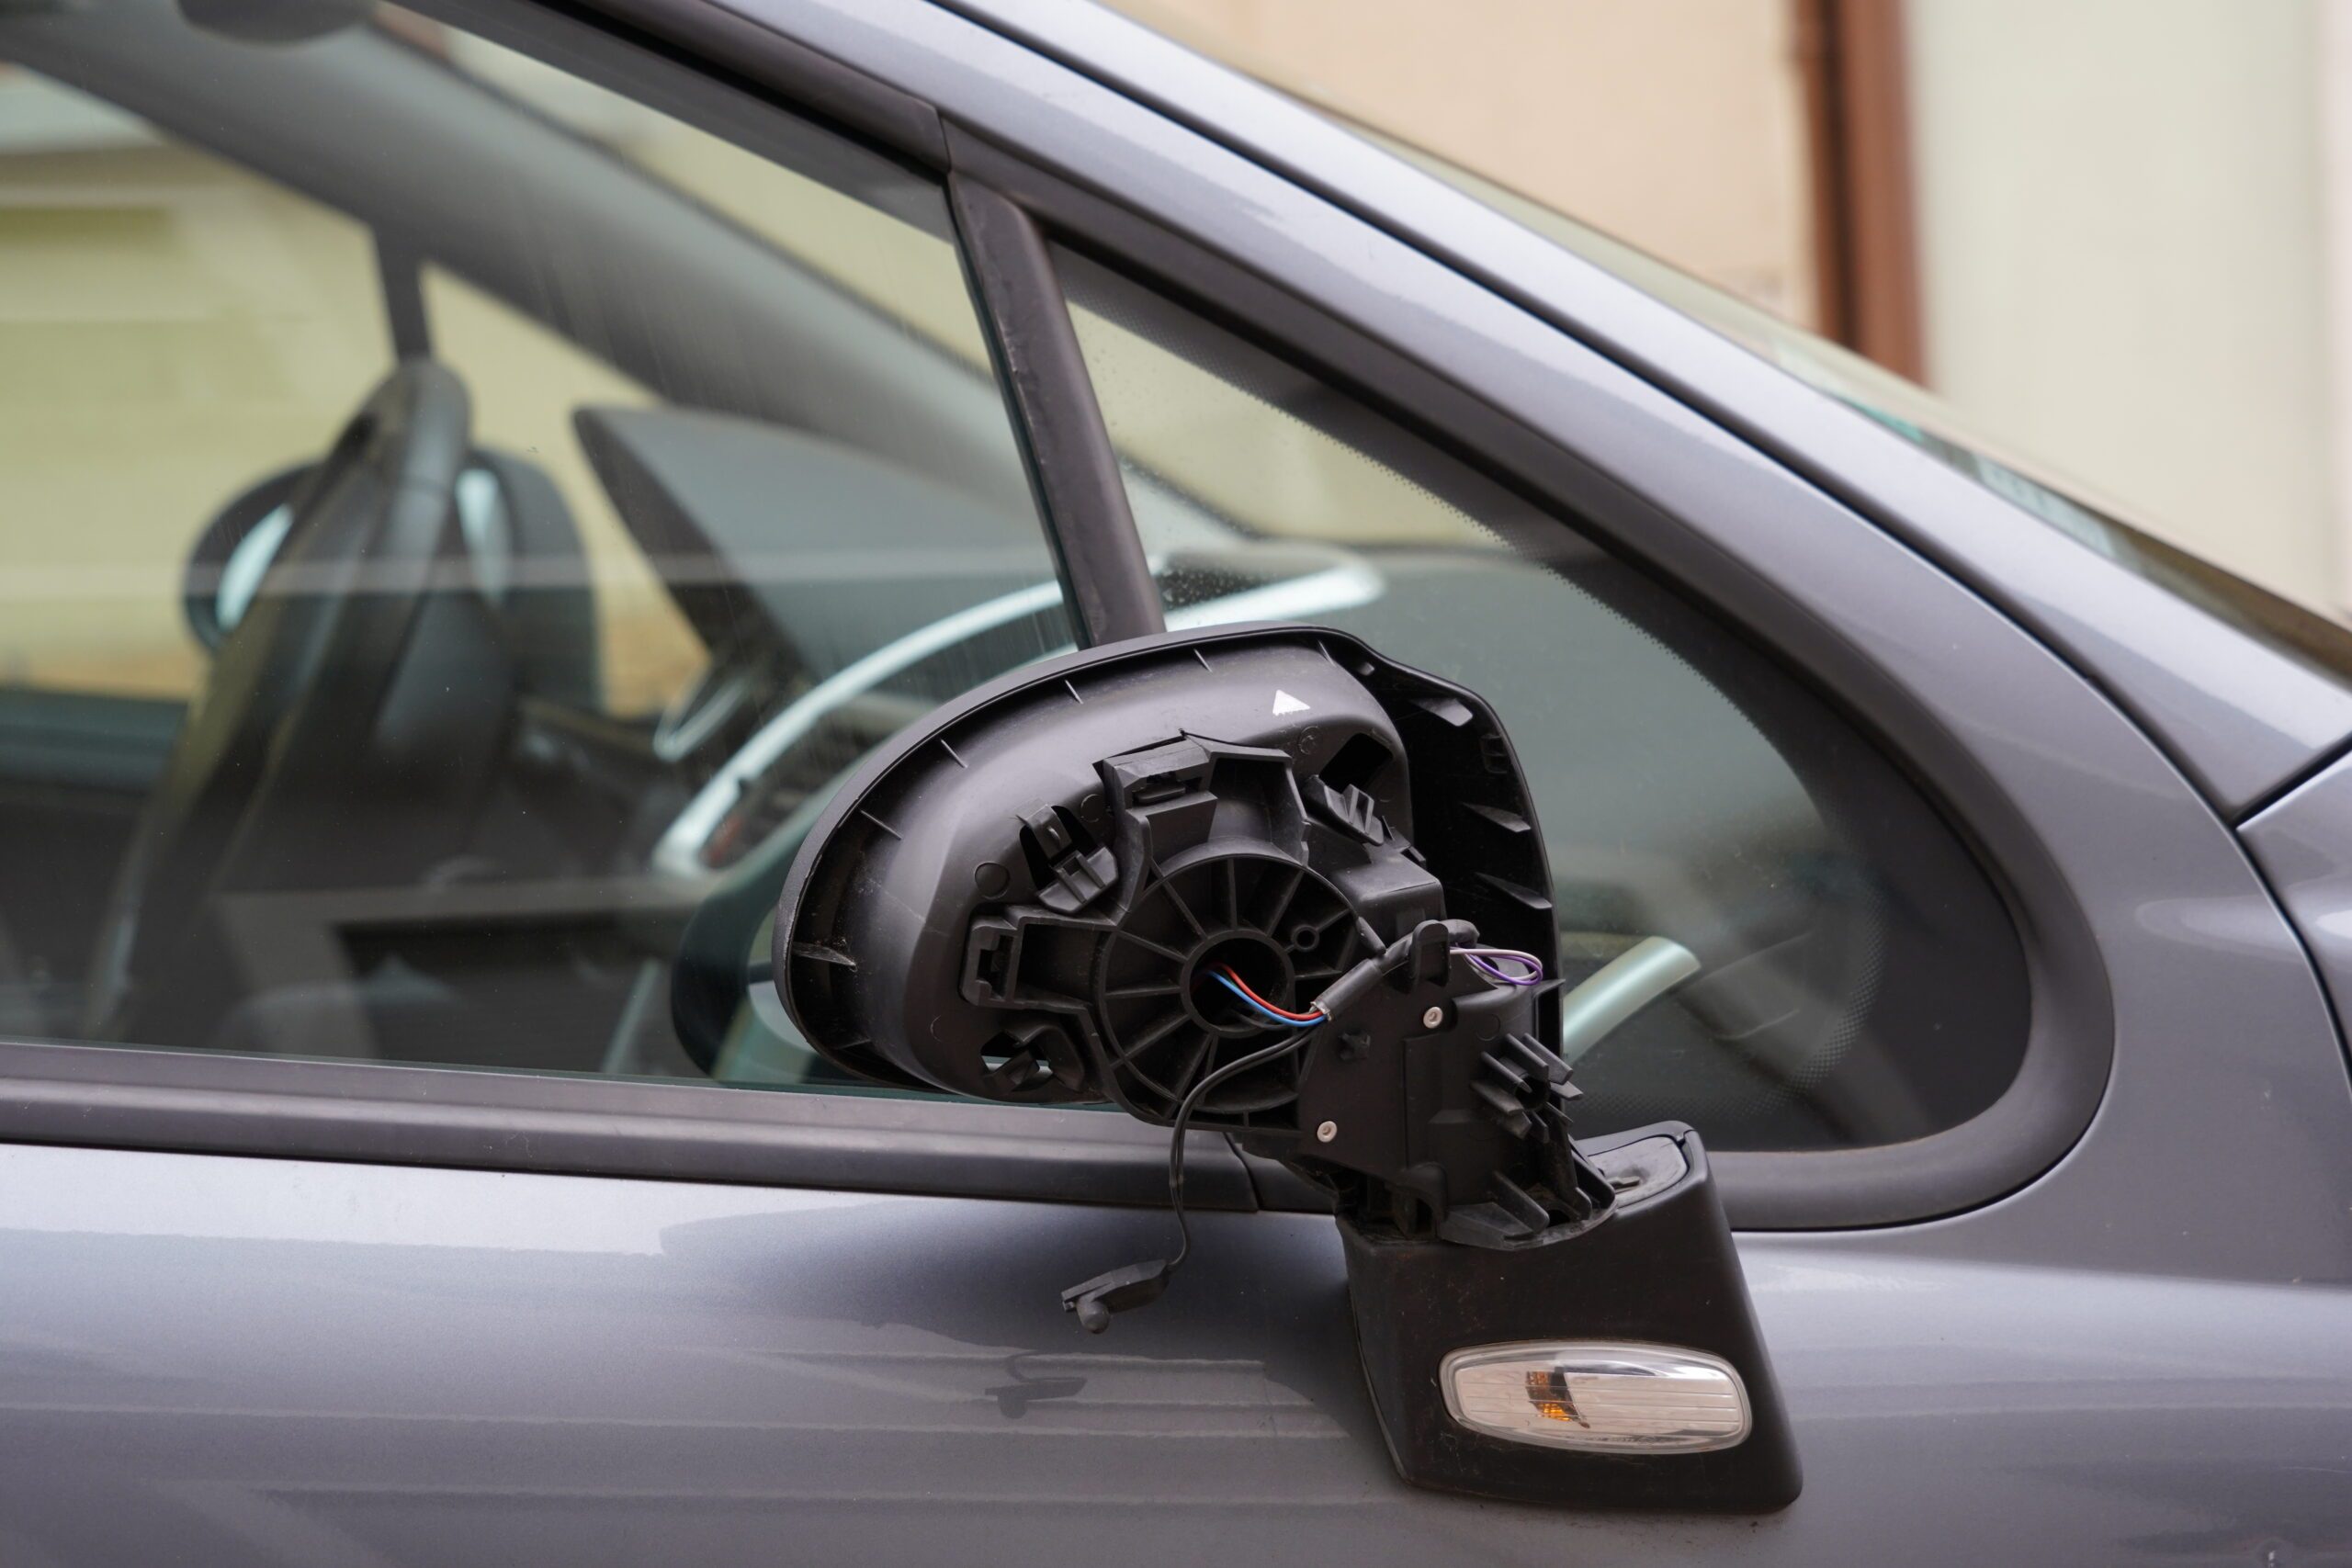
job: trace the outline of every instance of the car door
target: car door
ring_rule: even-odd
[[[2195,1560],[2341,1550],[2347,1099],[2341,1054],[2307,960],[2222,822],[2140,728],[2042,643],[1799,475],[1462,275],[1026,44],[925,6],[628,8],[595,23],[514,3],[412,13],[263,45],[150,3],[6,20],[0,48],[64,100],[12,209],[71,212],[10,244],[85,247],[50,276],[11,270],[17,341],[86,375],[17,391],[87,443],[25,438],[6,461],[96,558],[137,566],[119,605],[22,553],[10,561],[15,638],[158,637],[181,671],[156,719],[119,675],[69,682],[12,656],[12,701],[94,705],[8,751],[9,931],[96,954],[119,861],[221,655],[177,634],[185,588],[218,612],[238,545],[181,569],[224,492],[322,453],[373,375],[428,356],[466,388],[472,432],[410,649],[503,697],[455,847],[392,866],[356,852],[411,791],[327,795],[329,852],[267,872],[224,856],[195,909],[221,962],[116,1034],[89,1021],[89,956],[19,970],[6,1066],[0,1341],[11,1559],[336,1562],[762,1557],[997,1562],[1058,1553],[1190,1561],[1219,1548],[1386,1561],[1888,1554]],[[1329,623],[1489,694],[1535,768],[1566,961],[1589,966],[1654,931],[1703,949],[1711,983],[1645,1015],[1580,1064],[1589,1131],[1679,1115],[1710,1139],[1809,1481],[1791,1509],[1758,1519],[1510,1507],[1409,1490],[1393,1477],[1348,1339],[1339,1245],[1305,1190],[1208,1136],[1192,1147],[1196,1260],[1166,1301],[1091,1341],[1059,1309],[1062,1287],[1162,1244],[1163,1136],[1118,1116],[877,1095],[827,1074],[774,1002],[763,917],[815,804],[865,750],[941,699],[1063,644],[1248,616]],[[97,375],[78,288],[189,248],[188,220],[131,220],[187,186],[315,207],[342,242],[286,241],[270,269],[213,248],[207,278],[274,278],[242,316],[149,284],[161,319],[244,322],[307,376],[306,321],[368,344],[342,381],[259,378],[313,423],[198,494],[169,477],[156,389],[217,417],[222,379],[141,323],[119,335],[147,374]],[[111,811],[113,839],[83,850],[28,804]],[[356,776],[386,777],[401,727],[361,726]],[[356,255],[358,286],[330,295],[283,281]],[[141,756],[99,800],[93,750]],[[99,480],[128,476],[159,499],[108,504]],[[263,555],[256,594],[305,592]]]

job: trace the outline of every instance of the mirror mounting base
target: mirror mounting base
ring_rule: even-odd
[[[1580,1143],[1585,1153],[1619,1190],[1610,1219],[1567,1243],[1503,1252],[1381,1234],[1340,1218],[1353,1322],[1366,1379],[1391,1456],[1402,1478],[1416,1484],[1500,1499],[1589,1507],[1760,1513],[1786,1507],[1803,1487],[1794,1439],[1698,1134],[1682,1123],[1664,1123]],[[1745,1436],[1713,1451],[1609,1450],[1607,1424],[1596,1412],[1589,1427],[1566,1399],[1560,1444],[1507,1440],[1466,1427],[1450,1411],[1444,1372],[1450,1358],[1487,1347],[1539,1348],[1567,1340],[1585,1355],[1608,1345],[1691,1353],[1728,1365],[1747,1407]]]

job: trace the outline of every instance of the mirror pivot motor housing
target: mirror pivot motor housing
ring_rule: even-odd
[[[1411,1482],[1498,1497],[1586,1505],[1758,1510],[1784,1506],[1800,1489],[1792,1438],[1697,1134],[1678,1123],[1582,1145],[1572,1134],[1567,1035],[1582,1047],[1698,967],[1687,952],[1653,939],[1571,991],[1560,980],[1550,875],[1529,785],[1498,716],[1475,693],[1388,660],[1354,637],[1324,627],[1238,626],[1136,639],[1030,665],[966,694],[880,747],[834,795],[785,880],[775,921],[774,974],[782,1001],[815,1051],[877,1083],[1030,1104],[1103,1101],[1172,1130],[1171,1186],[1181,1221],[1182,1131],[1220,1129],[1329,1192],[1345,1239],[1351,1307],[1367,1380],[1396,1467]],[[1088,1329],[1159,1297],[1185,1253],[1115,1269],[1064,1293]]]

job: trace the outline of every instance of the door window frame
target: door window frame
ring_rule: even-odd
[[[1956,1126],[1905,1143],[1815,1152],[1710,1151],[1732,1223],[1741,1229],[1803,1229],[1885,1225],[1939,1217],[1988,1201],[2054,1165],[2086,1131],[2103,1096],[2112,1063],[2113,1018],[2105,969],[2071,893],[2010,798],[1990,784],[1957,737],[1890,681],[1870,651],[1831,636],[1781,592],[1578,452],[1514,421],[1476,392],[1380,336],[1372,322],[1345,320],[1234,255],[951,118],[946,124],[950,159],[960,175],[1001,191],[1049,236],[1285,360],[1499,485],[1636,567],[1702,614],[1745,637],[1757,658],[1778,663],[1899,763],[1985,869],[2025,951],[2031,1022],[2019,1070],[1991,1107]],[[1775,466],[1757,469],[1754,482],[1785,487],[1801,506],[1837,512],[1829,499]],[[1268,1206],[1320,1206],[1310,1188],[1261,1179]],[[1689,409],[1677,407],[1681,440],[1721,439],[1723,434]],[[1945,576],[1917,563],[1939,592],[1962,592]],[[1656,445],[1642,455],[1645,465],[1672,460]]]
[[[1714,1159],[1733,1222],[1749,1229],[1880,1224],[1955,1212],[2011,1190],[2063,1156],[2089,1122],[2109,1076],[2113,1020],[2097,946],[2035,830],[1943,722],[1885,674],[1875,655],[1823,624],[1761,575],[1589,457],[1519,423],[1415,351],[1283,286],[1218,236],[1186,232],[1051,168],[1052,150],[1020,148],[1020,124],[980,125],[704,0],[594,0],[599,17],[546,9],[535,0],[410,0],[419,10],[557,62],[651,57],[753,96],[782,120],[811,120],[912,164],[945,183],[974,295],[1064,586],[1089,643],[1157,629],[1159,604],[1052,269],[1046,239],[1080,250],[1268,347],[1626,557],[1796,672],[1922,780],[1992,874],[2025,942],[2035,1020],[2023,1066],[1996,1106],[1962,1125],[1901,1146],[1802,1154],[1724,1153]],[[1164,1204],[1165,1131],[1102,1112],[527,1075],[523,1073],[0,1042],[0,1139],[1065,1201]],[[1313,1207],[1312,1191],[1210,1134],[1194,1134],[1200,1164],[1187,1198],[1207,1208]],[[1755,480],[1804,491],[1792,502],[1844,517],[1832,501],[1759,457]],[[1699,443],[1728,438],[1679,405],[1672,437]],[[1568,390],[1605,415],[1621,398],[1598,380]]]

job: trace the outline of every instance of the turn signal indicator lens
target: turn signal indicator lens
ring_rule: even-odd
[[[1706,1353],[1662,1346],[1603,1342],[1534,1342],[1470,1348],[1450,1352],[1441,1363],[1440,1379],[1451,1416],[1470,1430],[1510,1441],[1558,1448],[1625,1453],[1699,1452],[1733,1447],[1747,1438],[1751,1416],[1742,1381],[1730,1364]]]

